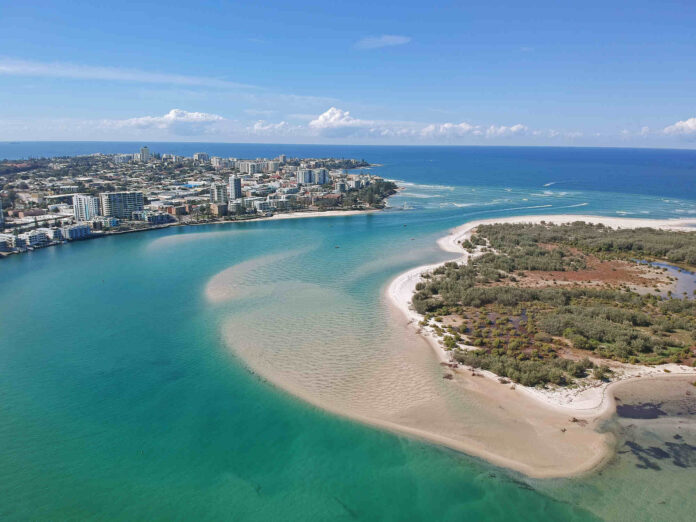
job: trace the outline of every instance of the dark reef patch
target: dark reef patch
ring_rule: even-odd
[[[641,403],[637,404],[621,404],[616,406],[616,412],[619,417],[637,419],[655,419],[661,416],[667,415],[667,413],[661,409],[662,403]]]

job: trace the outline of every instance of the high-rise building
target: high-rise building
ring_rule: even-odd
[[[227,203],[228,199],[228,193],[227,186],[223,183],[212,183],[210,191],[210,199],[211,203],[218,204],[223,204]]]
[[[198,153],[194,153],[193,157],[194,161],[202,162],[206,162],[210,161],[210,156],[206,153],[200,152]]]
[[[143,210],[144,206],[144,198],[142,192],[110,192],[100,194],[100,198],[102,215],[109,217],[113,217],[121,219],[131,219],[133,212]]]
[[[323,185],[329,183],[329,177],[328,172],[325,168],[314,169],[314,181],[316,184]]]
[[[229,179],[229,193],[230,201],[244,197],[243,196],[242,191],[241,178],[233,175]]]
[[[314,174],[312,170],[306,169],[301,170],[297,171],[297,183],[304,185],[314,184]]]
[[[0,228],[3,228],[4,226],[4,217],[2,207],[2,200],[0,197]]]
[[[100,214],[101,205],[98,197],[80,194],[73,195],[73,207],[75,220],[79,222],[90,221]]]
[[[148,147],[147,146],[143,146],[140,150],[140,161],[144,162],[148,162],[150,159],[150,152]]]

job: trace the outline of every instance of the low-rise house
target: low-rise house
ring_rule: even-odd
[[[66,226],[61,229],[64,239],[69,240],[77,240],[89,238],[91,235],[91,228],[89,224],[75,224]]]

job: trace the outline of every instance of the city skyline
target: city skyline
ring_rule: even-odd
[[[4,6],[0,61],[0,140],[115,140],[346,144],[478,145],[553,145],[693,148],[696,144],[696,73],[691,65],[696,45],[691,29],[696,17],[685,1],[658,5],[645,2],[590,2],[576,8],[541,2],[533,6],[470,4],[426,9],[409,2],[393,7],[360,3],[340,12],[318,3],[304,2],[291,8],[273,2],[263,6],[205,3],[193,7],[182,3],[124,3],[122,7],[86,6],[74,7],[65,2],[37,2]]]

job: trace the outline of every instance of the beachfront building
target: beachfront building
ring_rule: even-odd
[[[60,229],[62,234],[63,238],[67,240],[76,240],[89,238],[91,235],[91,227],[87,224],[75,224],[73,225],[65,226]]]
[[[38,229],[18,235],[18,237],[23,240],[28,247],[33,247],[42,246],[48,244],[51,240],[49,234],[46,229]]]
[[[109,192],[100,194],[101,208],[103,216],[114,217],[120,219],[131,219],[133,212],[140,211],[144,209],[144,198],[142,192]]]
[[[194,161],[201,162],[201,163],[210,161],[209,155],[206,153],[200,152],[198,153],[194,153],[193,158]]]
[[[228,193],[227,186],[223,183],[212,183],[210,191],[210,202],[216,204],[226,204],[228,200]],[[241,186],[240,189],[241,192]]]
[[[100,229],[105,229],[114,228],[119,226],[119,220],[114,217],[100,216],[95,219],[92,222],[93,227]]]
[[[161,225],[169,223],[173,220],[169,214],[161,212],[155,212],[148,210],[144,210],[140,211],[133,212],[133,220],[144,221],[151,225]]]
[[[242,191],[241,178],[237,176],[230,176],[229,181],[229,200],[235,200],[243,197]]]
[[[61,228],[53,228],[49,229],[46,229],[51,240],[54,241],[63,241],[64,239],[63,233]]]
[[[100,214],[101,205],[98,197],[89,195],[77,194],[73,196],[73,208],[75,220],[79,222],[90,221]]]
[[[8,234],[0,234],[0,252],[7,252],[11,251],[14,247],[15,243],[15,236]]]

